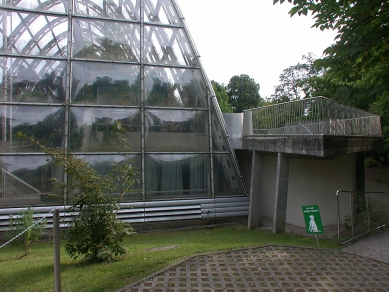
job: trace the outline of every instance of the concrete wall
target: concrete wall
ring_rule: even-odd
[[[355,158],[355,154],[348,154],[325,159],[321,158],[305,158],[307,157],[290,158],[289,165],[289,178],[286,223],[304,227],[305,225],[302,210],[302,206],[309,205],[319,205],[323,225],[337,224],[337,210],[336,191],[340,189],[345,190],[353,190],[354,186]],[[277,159],[276,155],[261,152],[261,175],[259,179],[260,183],[259,206],[259,217],[273,220],[274,213]],[[344,200],[347,200],[345,195]]]
[[[287,214],[286,221],[287,223],[299,226],[305,226],[303,218],[301,206],[308,205],[319,205],[323,225],[337,224],[337,211],[336,190],[353,190],[354,186],[354,172],[355,154],[347,154],[349,155],[336,156],[331,159],[322,160],[320,159],[290,159]]]

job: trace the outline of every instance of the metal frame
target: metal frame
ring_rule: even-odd
[[[69,148],[69,114],[72,107],[112,108],[133,108],[140,109],[141,115],[141,152],[129,152],[141,155],[141,174],[143,201],[145,201],[145,155],[155,153],[145,151],[145,111],[151,109],[174,110],[195,110],[208,112],[208,151],[202,152],[173,152],[179,154],[209,154],[210,167],[208,181],[209,191],[208,196],[215,199],[214,176],[214,156],[220,154],[222,166],[232,190],[242,196],[248,195],[244,185],[235,154],[228,135],[226,126],[211,84],[202,67],[197,50],[186,26],[184,18],[175,0],[137,0],[135,6],[131,0],[121,0],[117,2],[118,6],[112,1],[108,0],[102,1],[102,6],[88,0],[77,1],[92,11],[94,15],[84,15],[76,14],[75,0],[65,1],[38,1],[34,9],[17,8],[19,1],[12,1],[11,6],[0,4],[0,9],[3,13],[0,19],[0,33],[3,33],[4,46],[0,50],[0,58],[4,58],[3,71],[4,93],[13,92],[6,87],[9,83],[7,76],[11,78],[16,72],[9,74],[8,70],[14,70],[22,65],[32,69],[41,77],[45,72],[57,70],[55,62],[60,61],[66,63],[65,101],[61,103],[52,102],[48,103],[18,102],[11,99],[0,101],[0,105],[53,106],[60,106],[65,108],[65,149]],[[72,104],[70,95],[72,91],[72,64],[76,61],[80,61],[105,64],[105,63],[139,65],[140,87],[140,104],[135,106],[98,104]],[[76,44],[73,35],[81,33],[81,28],[90,35],[92,42],[102,33],[93,33],[91,25],[82,28],[78,26],[77,20],[86,20],[119,23],[127,23],[134,26],[132,30],[136,36],[128,35],[129,41],[139,54],[139,61],[94,59],[82,58],[72,56],[73,47],[81,44]],[[193,79],[201,78],[204,84],[206,92],[201,103],[207,107],[183,108],[150,106],[146,106],[145,85],[146,70],[152,67],[165,69],[160,71],[166,80],[171,75],[173,84],[180,84],[180,71],[193,69],[198,71],[200,75]],[[26,32],[32,38],[20,51],[13,45],[20,40]],[[45,21],[43,27],[36,33],[30,29],[30,25],[42,16]],[[15,152],[11,153],[0,153],[0,156],[16,155],[23,156],[45,154],[37,152],[26,153]],[[12,31],[6,31],[13,15],[17,15],[19,21],[14,29],[10,24]],[[55,26],[62,25],[67,22],[67,31],[60,32],[55,38]],[[109,17],[110,13],[114,14],[124,10],[129,19]],[[64,12],[49,12],[56,5],[65,5]],[[9,58],[17,58],[10,68],[6,68]],[[46,39],[49,34],[53,38],[40,46],[39,41]],[[92,152],[73,152],[77,154],[90,155],[98,153]],[[164,50],[162,54],[158,54],[151,46]],[[176,61],[178,55],[182,56],[185,64]],[[146,53],[151,54],[153,61],[148,63]],[[178,52],[170,48],[173,43],[177,44]],[[47,56],[55,47],[59,48],[53,55]],[[204,92],[196,82],[197,92]],[[161,23],[161,17],[165,17],[169,22]],[[154,37],[155,44],[151,44],[151,33]],[[93,29],[102,30],[98,23]],[[121,154],[118,152],[109,152],[103,154]],[[168,35],[167,29],[173,31],[172,35]],[[213,139],[216,143],[217,148],[213,148]],[[41,60],[47,60],[42,67]],[[177,87],[178,91],[182,93],[182,88]],[[68,181],[65,173],[64,180]]]

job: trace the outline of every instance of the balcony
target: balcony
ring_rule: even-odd
[[[322,97],[310,98],[262,107],[244,111],[242,144],[244,149],[260,151],[321,156],[327,156],[359,152],[380,149],[382,142],[380,117],[362,110],[341,104],[332,100]]]

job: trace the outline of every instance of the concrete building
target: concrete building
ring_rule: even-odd
[[[241,114],[225,114],[226,123],[231,133],[232,143],[237,150],[237,156],[250,192],[250,208],[247,227],[251,228],[261,225],[261,220],[273,222],[273,232],[284,232],[286,224],[290,224],[304,227],[302,206],[319,205],[323,224],[332,225],[337,223],[337,205],[336,190],[364,191],[364,152],[381,148],[381,129],[379,116],[354,108],[346,106],[322,97],[294,101],[245,111]]]
[[[17,0],[4,2],[0,9],[0,75],[0,168],[2,179],[0,194],[0,228],[6,228],[9,214],[18,214],[24,207],[33,206],[36,212],[47,213],[55,206],[65,212],[69,201],[49,179],[54,178],[67,182],[69,177],[41,151],[16,135],[19,131],[33,136],[47,147],[58,147],[88,161],[102,176],[110,172],[113,163],[131,163],[138,171],[138,183],[122,200],[121,218],[133,223],[176,222],[249,216],[249,227],[258,226],[260,216],[274,219],[275,232],[282,231],[286,222],[301,224],[297,214],[300,203],[318,202],[326,212],[334,207],[327,199],[337,188],[354,188],[357,160],[355,153],[377,148],[375,142],[381,133],[330,132],[335,128],[356,129],[362,127],[380,128],[375,118],[348,117],[332,115],[326,124],[329,130],[328,134],[319,131],[317,135],[307,135],[315,123],[321,122],[319,117],[309,125],[305,121],[316,115],[319,108],[313,103],[302,105],[294,119],[283,119],[279,113],[258,109],[246,112],[238,134],[240,141],[229,135],[212,87],[200,62],[199,55],[175,0],[57,0],[29,1]],[[112,132],[119,123],[131,148],[124,149],[118,145]],[[277,132],[280,128],[289,128],[287,133]]]

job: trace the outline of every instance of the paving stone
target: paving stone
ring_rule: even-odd
[[[281,246],[267,246],[258,248],[235,250],[226,252],[196,256],[132,284],[117,291],[125,292],[146,291],[160,292],[175,291],[273,291],[346,291],[389,291],[389,268],[388,264],[335,250]]]

